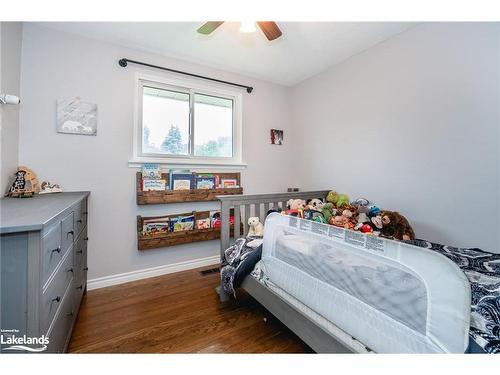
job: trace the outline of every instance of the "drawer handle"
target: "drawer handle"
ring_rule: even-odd
[[[81,254],[83,253],[83,250],[80,250],[76,251],[76,253]]]
[[[52,302],[58,302],[59,303],[61,299],[58,295],[57,297],[52,299]]]
[[[59,245],[58,247],[52,250],[51,253],[57,252],[58,253],[62,252],[61,251],[61,247]]]
[[[81,285],[76,288],[77,289],[83,289],[83,285]]]
[[[83,212],[84,215],[88,215],[88,212]]]
[[[67,316],[73,316],[73,311],[70,312],[65,314]]]
[[[77,220],[77,223],[82,223],[82,222],[81,218],[80,220]]]
[[[88,271],[88,267],[84,267],[84,271]]]
[[[70,233],[73,237],[74,235],[74,231],[72,230],[66,233],[69,235]]]
[[[85,237],[84,240],[87,241],[90,239],[87,237]]]
[[[66,271],[69,272],[70,272],[74,274],[74,272],[73,268],[70,268]]]

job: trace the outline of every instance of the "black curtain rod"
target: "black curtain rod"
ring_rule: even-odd
[[[253,87],[243,85],[235,83],[208,77],[190,73],[172,69],[163,67],[142,62],[132,60],[125,58],[121,58],[118,63],[122,67],[127,67],[128,63],[131,63],[167,71],[185,75],[198,78],[212,81],[239,87],[245,88],[248,93],[250,93],[253,91]]]

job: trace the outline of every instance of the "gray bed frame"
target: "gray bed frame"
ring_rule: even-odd
[[[323,328],[310,318],[269,288],[262,284],[251,276],[247,276],[242,284],[242,288],[299,337],[317,353],[337,353],[368,352],[355,350]],[[302,199],[325,198],[328,193],[326,190],[316,191],[267,194],[218,196],[221,205],[221,260],[224,252],[230,245],[230,210],[234,207],[234,238],[246,235],[248,230],[247,223],[248,217],[257,216],[263,223],[267,212],[271,208],[286,208],[286,202],[290,199]],[[221,286],[217,288],[221,302],[229,300],[229,296],[223,292]],[[240,233],[240,224],[243,217],[243,233]]]

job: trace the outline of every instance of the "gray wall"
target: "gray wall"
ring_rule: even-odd
[[[1,33],[0,42],[0,92],[19,96],[20,88],[21,53],[22,35],[22,24],[17,22],[0,22]],[[1,130],[0,134],[1,162],[0,168],[1,172],[0,177],[0,193],[2,196],[11,182],[18,163],[19,127],[19,112],[20,106],[0,105],[0,118]]]
[[[130,66],[126,70],[117,65],[119,58],[126,57],[255,86],[252,94],[243,93],[243,159],[249,166],[242,173],[242,184],[248,193],[285,191],[291,175],[287,160],[293,150],[289,144],[275,146],[269,145],[269,129],[274,127],[286,129],[291,123],[287,88],[253,79],[126,48],[36,26],[25,23],[24,30],[21,89],[23,100],[20,139],[20,161],[36,171],[40,179],[59,183],[66,190],[90,190],[89,243],[89,279],[218,255],[219,241],[204,242],[141,252],[136,248],[136,215],[157,215],[218,208],[215,202],[137,207],[135,200],[135,169],[126,165],[132,154],[132,144],[134,113],[135,73],[140,72],[162,76],[162,72]],[[55,116],[57,99],[76,97],[98,104],[98,128],[96,137],[61,134],[56,133]]]
[[[294,146],[307,151],[306,156],[296,153],[296,161],[300,176],[295,182],[304,189],[331,188],[350,194],[352,198],[366,195],[382,207],[400,210],[413,224],[418,236],[451,245],[480,247],[500,253],[499,120],[499,24],[442,23],[419,25],[384,42],[304,82],[293,89]]]

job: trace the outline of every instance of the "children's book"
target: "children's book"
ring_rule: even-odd
[[[196,229],[209,229],[211,226],[211,220],[210,218],[206,218],[204,219],[200,219],[196,220]]]
[[[143,222],[143,236],[153,236],[162,234],[170,232],[169,217],[158,217],[160,218],[146,219]]]
[[[239,187],[237,183],[237,179],[221,179],[221,187],[224,188],[235,188]]]
[[[176,174],[171,174],[171,189],[176,190],[185,190],[194,189],[194,175],[191,173],[174,173]]]
[[[160,179],[162,178],[162,174],[160,164],[150,163],[146,163],[142,165],[142,178],[145,179]]]
[[[142,182],[142,190],[145,191],[164,191],[166,188],[166,180],[164,179],[143,179]]]
[[[199,189],[214,189],[216,186],[216,179],[214,176],[210,175],[198,175],[197,178],[196,188]]]
[[[180,217],[170,219],[170,228],[171,232],[177,232],[182,231],[193,230],[194,228],[194,224],[195,220],[194,215],[190,215],[188,216],[178,216]]]

